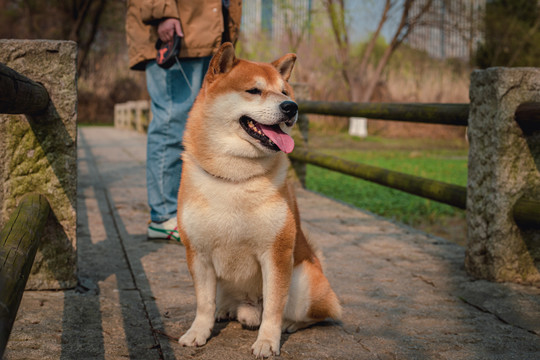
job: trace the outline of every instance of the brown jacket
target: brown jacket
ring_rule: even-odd
[[[183,58],[211,56],[221,44],[224,27],[224,22],[222,10],[222,0],[128,0],[126,20],[126,29],[130,68],[136,70],[144,70],[146,62],[156,57],[155,43],[157,39],[157,25],[162,18],[179,18],[184,36],[179,57]],[[229,8],[229,20],[227,26],[230,38],[234,44],[238,38],[241,16],[242,0],[231,0]]]

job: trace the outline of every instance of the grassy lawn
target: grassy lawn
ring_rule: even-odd
[[[465,238],[464,211],[456,208],[372,183],[310,165],[308,165],[306,183],[307,188],[383,216],[412,226],[462,244]],[[444,142],[440,142],[431,149],[425,147],[426,143],[421,140],[416,141],[420,150],[413,150],[415,141],[408,139],[401,142],[397,140],[380,140],[374,141],[369,139],[358,146],[351,144],[344,146],[346,150],[333,148],[317,148],[318,151],[350,160],[449,183],[466,186],[467,178],[467,147],[444,146]]]

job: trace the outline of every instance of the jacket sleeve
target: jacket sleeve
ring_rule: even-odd
[[[142,21],[146,24],[153,25],[157,24],[161,19],[166,18],[175,18],[179,19],[179,15],[176,0],[148,0],[142,1],[141,8],[141,17]]]

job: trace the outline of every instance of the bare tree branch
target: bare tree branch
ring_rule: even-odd
[[[348,30],[345,17],[345,7],[344,0],[323,0],[324,6],[330,20],[333,33],[338,50],[338,57],[340,61],[342,77],[349,91],[349,100],[366,102],[371,100],[376,87],[379,82],[383,72],[395,50],[401,45],[415,27],[419,25],[432,6],[433,0],[409,0],[399,1],[385,0],[384,6],[381,17],[374,32],[371,36],[361,57],[359,66],[353,67],[350,57],[350,47],[348,35]],[[400,11],[400,20],[388,46],[376,64],[375,68],[369,79],[366,79],[368,71],[368,66],[373,55],[377,40],[380,36],[382,29],[392,15],[393,10]],[[411,15],[411,10],[417,5],[419,11]]]
[[[79,11],[76,0],[73,3],[73,9],[72,14],[75,21],[72,27],[71,31],[69,35],[69,39],[78,42],[80,38],[80,32],[83,25],[87,17],[88,13],[92,0],[84,0],[81,7],[83,11]]]
[[[348,70],[350,48],[349,47],[349,39],[345,16],[345,7],[344,0],[324,0],[324,5],[330,18],[331,24],[338,49],[338,53],[339,59],[343,65],[341,69],[341,74],[350,93],[351,85],[351,79]]]
[[[379,61],[372,77],[366,86],[359,101],[366,102],[370,101],[384,69],[389,61],[392,55],[398,47],[408,36],[413,28],[417,25],[419,21],[426,13],[430,8],[432,4],[432,0],[428,0],[425,4],[415,16],[411,18],[409,16],[411,8],[414,4],[416,0],[406,0],[403,5],[402,15],[398,26],[389,45],[386,49],[382,57]]]
[[[391,0],[386,0],[384,10],[376,30],[372,35],[369,42],[366,47],[365,51],[363,53],[362,59],[359,68],[359,73],[365,73],[370,58],[373,52],[376,43],[382,29],[388,18],[389,12],[393,5]]]

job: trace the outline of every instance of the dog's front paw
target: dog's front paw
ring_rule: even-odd
[[[183,346],[187,346],[191,347],[196,346],[200,346],[204,345],[211,334],[211,329],[205,328],[200,329],[194,326],[192,326],[179,340],[179,344]]]
[[[266,358],[273,355],[280,355],[280,348],[279,339],[275,341],[267,339],[258,339],[252,346],[252,352],[256,358]]]

